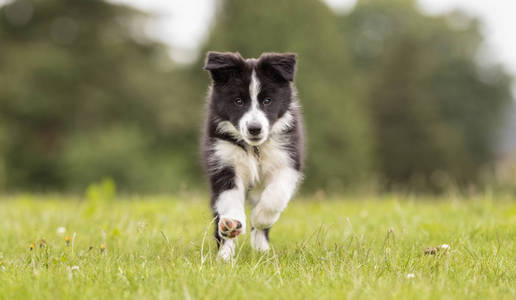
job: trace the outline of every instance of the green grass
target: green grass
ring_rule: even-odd
[[[512,198],[496,199],[488,196],[472,199],[444,198],[434,202],[429,199],[410,199],[393,196],[346,199],[294,199],[271,232],[272,251],[264,256],[251,250],[248,233],[239,238],[236,258],[231,264],[217,261],[207,200],[196,197],[149,197],[114,200],[109,202],[89,201],[61,196],[18,196],[0,198],[0,299],[110,299],[117,298],[140,299],[359,299],[516,299],[516,203]],[[449,243],[450,251],[433,255],[424,255],[424,248]],[[75,240],[66,246],[65,236],[72,236],[76,232]],[[67,229],[65,235],[55,232],[61,225]],[[39,242],[44,236],[47,242],[40,248]],[[100,252],[101,243],[106,243],[106,251]],[[31,242],[36,248],[30,250]]]

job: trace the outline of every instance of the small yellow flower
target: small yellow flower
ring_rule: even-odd
[[[106,246],[103,242],[100,246],[100,251],[103,252],[105,251],[106,247]]]
[[[35,247],[34,243],[31,243],[29,249],[32,251]]]
[[[65,239],[66,245],[68,246],[70,244],[71,238],[70,236],[66,236]]]

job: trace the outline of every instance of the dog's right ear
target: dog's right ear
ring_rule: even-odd
[[[212,78],[215,83],[223,83],[227,82],[230,78],[238,73],[245,65],[245,61],[239,53],[221,52],[215,52],[211,51],[207,53],[205,62],[204,69],[210,72]]]

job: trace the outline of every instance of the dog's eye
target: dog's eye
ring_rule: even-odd
[[[263,104],[266,105],[268,105],[272,103],[272,99],[270,98],[266,98],[263,100]]]
[[[244,104],[242,99],[240,98],[236,98],[234,101],[234,103],[238,106],[242,106]]]

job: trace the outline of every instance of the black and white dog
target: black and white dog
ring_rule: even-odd
[[[296,54],[263,53],[258,59],[245,59],[238,53],[228,53],[208,52],[204,68],[210,72],[212,79],[209,95],[206,130],[202,145],[204,161],[212,191],[211,204],[215,219],[215,236],[219,249],[218,255],[226,261],[234,255],[235,238],[246,231],[246,218],[244,203],[246,197],[250,200],[253,207],[250,219],[251,227],[251,244],[254,249],[264,251],[269,249],[269,231],[287,205],[302,177],[301,171],[303,162],[303,134],[299,103],[293,82],[296,68]]]

